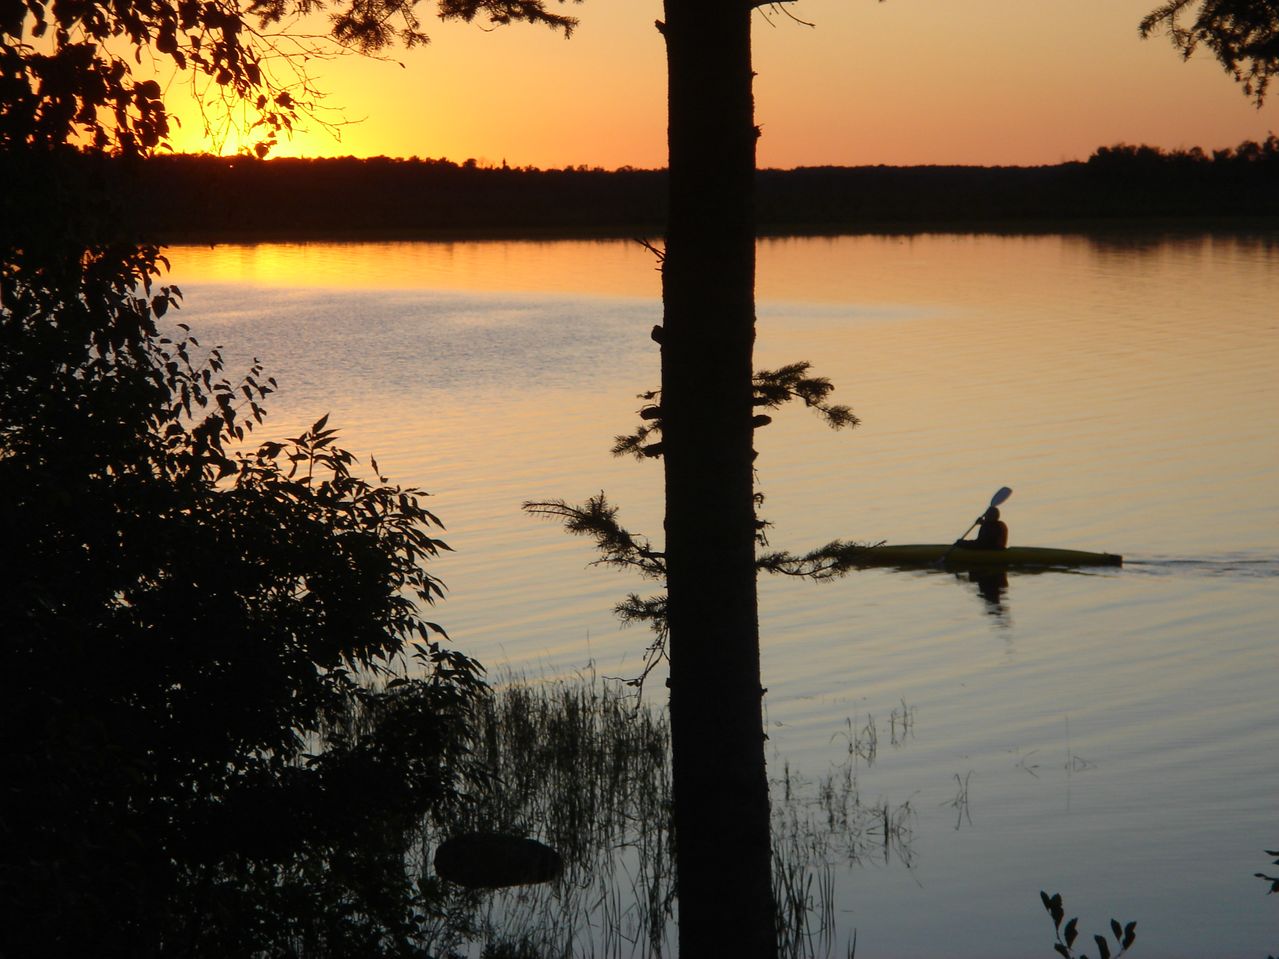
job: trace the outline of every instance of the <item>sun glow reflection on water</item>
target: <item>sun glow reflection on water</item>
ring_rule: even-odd
[[[935,236],[770,240],[760,243],[759,366],[811,359],[864,421],[855,432],[834,435],[801,410],[783,410],[756,439],[772,545],[800,550],[834,538],[942,543],[959,535],[999,485],[1017,491],[1004,509],[1015,542],[1123,552],[1123,570],[1012,575],[996,607],[968,579],[947,573],[870,571],[828,584],[761,581],[761,620],[771,759],[816,776],[841,757],[841,730],[910,704],[915,735],[858,772],[862,792],[915,808],[913,861],[839,873],[840,914],[869,955],[1041,955],[1051,940],[1037,890],[1060,890],[1083,926],[1100,930],[1111,914],[1139,920],[1138,948],[1153,956],[1257,957],[1274,948],[1275,909],[1254,877],[1279,839],[1279,709],[1274,692],[1279,606],[1279,448],[1272,428],[1279,411],[1279,247],[1274,236]],[[632,242],[528,243],[302,244],[173,249],[174,279],[188,295],[182,316],[206,343],[223,342],[232,368],[256,354],[282,383],[265,432],[287,435],[328,411],[354,453],[374,453],[392,481],[425,486],[456,550],[437,564],[451,595],[433,617],[481,661],[558,674],[594,661],[604,675],[633,674],[647,635],[618,629],[609,611],[626,592],[653,586],[594,569],[588,545],[519,512],[522,500],[608,493],[637,532],[661,532],[660,466],[610,459],[607,447],[635,421],[636,394],[657,385],[658,278],[650,254]],[[956,777],[969,781],[967,817],[956,824]]]

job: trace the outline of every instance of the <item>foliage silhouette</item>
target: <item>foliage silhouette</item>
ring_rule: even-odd
[[[760,370],[753,373],[754,407],[776,409],[792,400],[802,400],[806,407],[816,410],[832,429],[857,426],[860,422],[849,407],[826,402],[834,387],[828,378],[808,376],[812,364],[799,362],[774,370]],[[642,423],[633,433],[616,437],[612,451],[615,456],[630,455],[642,459],[660,456],[663,451],[660,442],[648,443],[650,436],[661,434],[662,410],[659,402],[660,391],[650,391],[638,397],[648,402],[639,412]],[[772,421],[767,415],[758,415],[752,421],[757,429]]]
[[[601,556],[592,564],[636,571],[649,580],[664,581],[667,573],[664,551],[654,549],[650,538],[627,530],[618,519],[618,510],[602,492],[577,506],[563,500],[527,501],[522,506],[529,513],[559,521],[570,534],[590,537]],[[815,412],[833,429],[853,428],[861,422],[849,407],[827,401],[834,388],[828,378],[809,376],[811,365],[802,361],[774,370],[760,370],[754,375],[755,407],[776,409],[796,399]],[[769,551],[756,557],[757,570],[822,580],[856,569],[860,552],[866,545],[837,540],[799,556],[786,551]],[[624,624],[647,624],[655,633],[655,641],[646,649],[640,674],[626,681],[637,688],[667,656],[666,594],[643,597],[632,593],[615,607],[615,612]],[[641,460],[662,456],[660,437],[662,428],[662,406],[654,402],[660,398],[659,390],[639,395],[647,403],[639,412],[641,423],[633,433],[616,437],[612,451],[615,456],[632,456]],[[756,540],[766,546],[767,521],[756,519]],[[757,429],[772,421],[767,415],[757,414],[754,422]],[[763,494],[756,493],[757,505],[763,502]]]
[[[666,209],[666,170],[488,168],[437,159],[345,158],[299,159],[161,155],[139,163],[93,157],[68,157],[64,180],[93,179],[97,195],[106,195],[148,235],[169,242],[264,239],[445,237],[507,235],[657,236],[662,230]],[[1037,167],[814,167],[756,172],[756,209],[759,231],[766,234],[919,230],[928,227],[1040,230],[1093,230],[1124,220],[1232,220],[1232,229],[1279,215],[1279,194],[1274,189],[1279,167],[1279,139],[1271,137],[1217,150],[1171,150],[1121,143],[1100,147],[1085,161]],[[16,187],[0,200],[5,209],[21,201],[30,178],[0,154],[0,176]]]
[[[1279,892],[1279,876],[1274,876],[1259,872],[1254,874],[1256,878],[1260,878],[1269,883],[1270,887],[1268,894]],[[1265,850],[1267,856],[1274,857],[1274,865],[1279,867],[1279,850]]]
[[[177,304],[177,290],[152,286],[150,251],[85,256],[83,275],[62,289],[6,280],[0,327],[0,519],[11,555],[22,558],[6,581],[3,605],[4,751],[11,774],[4,796],[5,858],[0,880],[7,901],[27,918],[2,933],[12,954],[248,952],[295,940],[374,955],[382,938],[408,932],[407,889],[385,851],[423,810],[450,802],[465,761],[456,726],[467,701],[482,690],[477,664],[439,644],[440,629],[418,615],[443,592],[424,564],[447,546],[430,531],[439,521],[421,503],[422,491],[362,480],[323,419],[293,439],[241,449],[274,385],[255,368],[239,383],[224,379],[218,350],[201,359],[193,336],[160,336],[154,318]],[[308,736],[355,703],[389,712],[415,704],[416,723],[312,755]],[[360,681],[366,675],[390,676],[397,658],[411,651],[428,679],[374,691]]]
[[[1202,44],[1206,46],[1229,73],[1242,85],[1244,93],[1254,99],[1258,107],[1262,106],[1271,79],[1279,66],[1279,9],[1272,3],[1255,0],[1166,0],[1143,19],[1139,27],[1143,38],[1164,29],[1172,43],[1188,60]]]
[[[248,129],[263,131],[253,151],[262,157],[303,118],[322,123],[321,94],[308,71],[310,63],[349,50],[373,54],[398,41],[408,47],[428,42],[412,0],[337,0],[329,14],[329,34],[319,34],[302,20],[324,6],[311,0],[257,0],[248,4],[178,0],[144,0],[127,4],[100,2],[70,3],[31,0],[6,6],[0,25],[0,75],[6,79],[0,109],[0,142],[49,149],[70,143],[86,143],[96,150],[115,149],[126,154],[148,154],[167,140],[170,122],[159,81],[134,77],[133,62],[141,63],[143,50],[158,65],[169,66],[188,79],[205,112],[205,133],[213,136],[228,126],[233,108],[244,108],[252,118]],[[439,18],[471,21],[480,18],[496,25],[525,20],[570,33],[577,20],[552,11],[543,0],[436,0]]]
[[[1063,924],[1064,914],[1061,894],[1055,894],[1050,896],[1041,890],[1040,896],[1045,908],[1053,919],[1057,937],[1053,949],[1065,959],[1075,959],[1074,944],[1078,936],[1078,918],[1072,918]],[[1135,930],[1136,922],[1121,924],[1115,919],[1110,920],[1110,931],[1118,948],[1117,952],[1112,953],[1108,940],[1103,935],[1094,935],[1094,940],[1097,946],[1099,959],[1115,959],[1127,952],[1135,940]],[[1087,956],[1080,955],[1078,959],[1087,959]]]
[[[1267,891],[1267,895],[1279,892],[1279,876],[1270,875],[1265,873],[1258,872],[1253,875],[1270,884],[1270,888]],[[1279,850],[1265,850],[1267,856],[1273,857],[1274,861],[1273,865],[1279,866]],[[1268,956],[1268,959],[1276,959],[1276,956]]]
[[[164,56],[255,109],[267,131],[259,153],[307,107],[308,80],[282,86],[267,66],[303,66],[275,24],[314,5],[273,0],[248,9],[217,3],[55,4],[32,0],[0,18],[0,155],[6,175],[0,236],[0,516],[12,569],[0,588],[0,739],[7,772],[0,800],[0,897],[19,920],[0,927],[4,955],[408,955],[432,905],[405,872],[409,831],[423,815],[449,809],[468,771],[463,723],[484,688],[478,664],[442,644],[444,631],[421,615],[444,591],[426,564],[446,548],[421,490],[362,478],[325,418],[284,442],[248,443],[275,385],[256,363],[241,380],[226,378],[219,349],[205,350],[173,316],[182,292],[158,281],[168,264],[110,185],[108,150],[129,164],[164,144],[169,122],[157,82],[134,79],[128,57]],[[402,40],[419,41],[410,5],[389,0],[351,5],[355,18],[335,21],[342,43],[400,16]],[[533,19],[567,30],[572,25],[532,0],[449,0],[445,16]]]

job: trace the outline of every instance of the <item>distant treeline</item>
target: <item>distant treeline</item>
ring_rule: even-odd
[[[369,158],[277,159],[175,155],[132,164],[116,161],[93,169],[94,189],[112,190],[144,231],[165,240],[569,233],[591,235],[658,234],[665,221],[665,170],[487,167],[470,160]],[[1037,167],[815,167],[758,172],[757,221],[762,233],[852,232],[933,228],[1050,228],[1096,221],[1158,219],[1262,220],[1279,217],[1279,138],[1272,135],[1265,141],[1209,153],[1122,145],[1100,148],[1087,161]]]

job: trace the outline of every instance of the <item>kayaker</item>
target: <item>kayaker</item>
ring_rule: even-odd
[[[979,528],[977,536],[972,540],[960,539],[954,545],[960,548],[1002,550],[1007,548],[1008,536],[1008,526],[1000,520],[1000,512],[997,507],[991,506],[978,521]]]

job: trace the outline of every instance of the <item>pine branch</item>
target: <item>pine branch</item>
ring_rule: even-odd
[[[759,555],[756,562],[757,569],[766,572],[816,580],[829,579],[845,575],[852,570],[863,568],[871,564],[866,562],[866,552],[884,543],[871,544],[851,542],[838,539],[798,557],[787,551],[775,551]]]
[[[829,378],[807,376],[811,363],[799,362],[773,370],[759,370],[753,376],[754,406],[775,409],[793,400],[802,400],[805,406],[815,410],[832,429],[854,428],[861,422],[848,406],[826,402],[834,387]],[[654,458],[662,454],[662,442],[649,442],[650,438],[661,433],[662,407],[654,402],[660,396],[660,391],[650,391],[639,396],[649,403],[638,412],[643,421],[632,434],[617,435],[611,451],[615,456],[633,456],[638,459]],[[760,414],[754,417],[754,426],[758,428],[772,422],[768,415]]]
[[[1236,0],[1166,0],[1140,21],[1139,32],[1143,39],[1161,31],[1166,32],[1172,44],[1188,60],[1202,43],[1210,50],[1224,69],[1239,83],[1258,108],[1262,107],[1271,80],[1279,70],[1279,13],[1273,3],[1243,2]]]
[[[655,432],[660,432],[660,426],[657,422],[650,425],[641,425],[634,433],[627,435],[617,435],[611,452],[614,456],[631,456],[641,460],[660,455],[660,444],[646,444],[647,438]]]
[[[524,22],[545,25],[569,37],[578,24],[578,20],[574,17],[553,13],[542,0],[438,0],[438,15],[442,20],[458,19],[470,22],[479,15],[484,15],[492,26],[504,26],[514,22]]]
[[[802,400],[806,407],[814,409],[821,415],[832,429],[853,428],[861,422],[848,406],[828,403],[827,399],[835,388],[828,378],[807,376],[812,364],[805,362],[798,362],[773,370],[759,370],[754,376],[755,405],[770,408],[777,408],[794,399]]]
[[[568,532],[592,538],[601,556],[592,564],[635,570],[652,579],[666,578],[665,554],[652,548],[650,541],[623,528],[617,519],[617,511],[601,493],[579,506],[560,500],[524,502],[524,511],[559,521]],[[804,362],[755,373],[753,406],[774,409],[796,399],[818,412],[833,429],[856,426],[860,422],[848,407],[827,402],[834,388],[829,379],[809,376],[810,363]],[[866,564],[861,561],[866,545],[837,540],[799,557],[784,551],[761,553],[756,562],[757,570],[816,580],[830,579]],[[665,593],[644,598],[632,593],[614,608],[623,625],[641,623],[652,629],[655,638],[644,654],[644,665],[639,675],[623,681],[640,689],[651,672],[666,658],[667,612]],[[645,404],[639,411],[641,422],[632,434],[615,436],[612,454],[646,459],[662,455],[660,389],[639,395]],[[766,548],[768,522],[756,518],[756,538],[759,548]],[[752,418],[756,429],[772,421],[770,417],[760,412]],[[660,343],[663,335],[660,327],[654,327],[653,338]],[[763,494],[755,492],[755,509],[762,507]],[[649,247],[660,259],[661,252]]]
[[[649,578],[658,579],[664,578],[666,571],[664,553],[653,550],[648,538],[633,534],[621,526],[616,519],[617,508],[610,505],[602,492],[578,507],[561,500],[524,502],[522,509],[531,514],[551,518],[560,522],[568,533],[594,538],[596,549],[603,555],[592,564],[635,569]]]
[[[633,593],[615,607],[615,613],[624,625],[643,623],[653,631],[654,638],[643,654],[643,667],[639,675],[622,681],[641,690],[648,676],[667,656],[666,646],[668,634],[667,611],[667,598],[665,593],[643,598]]]

